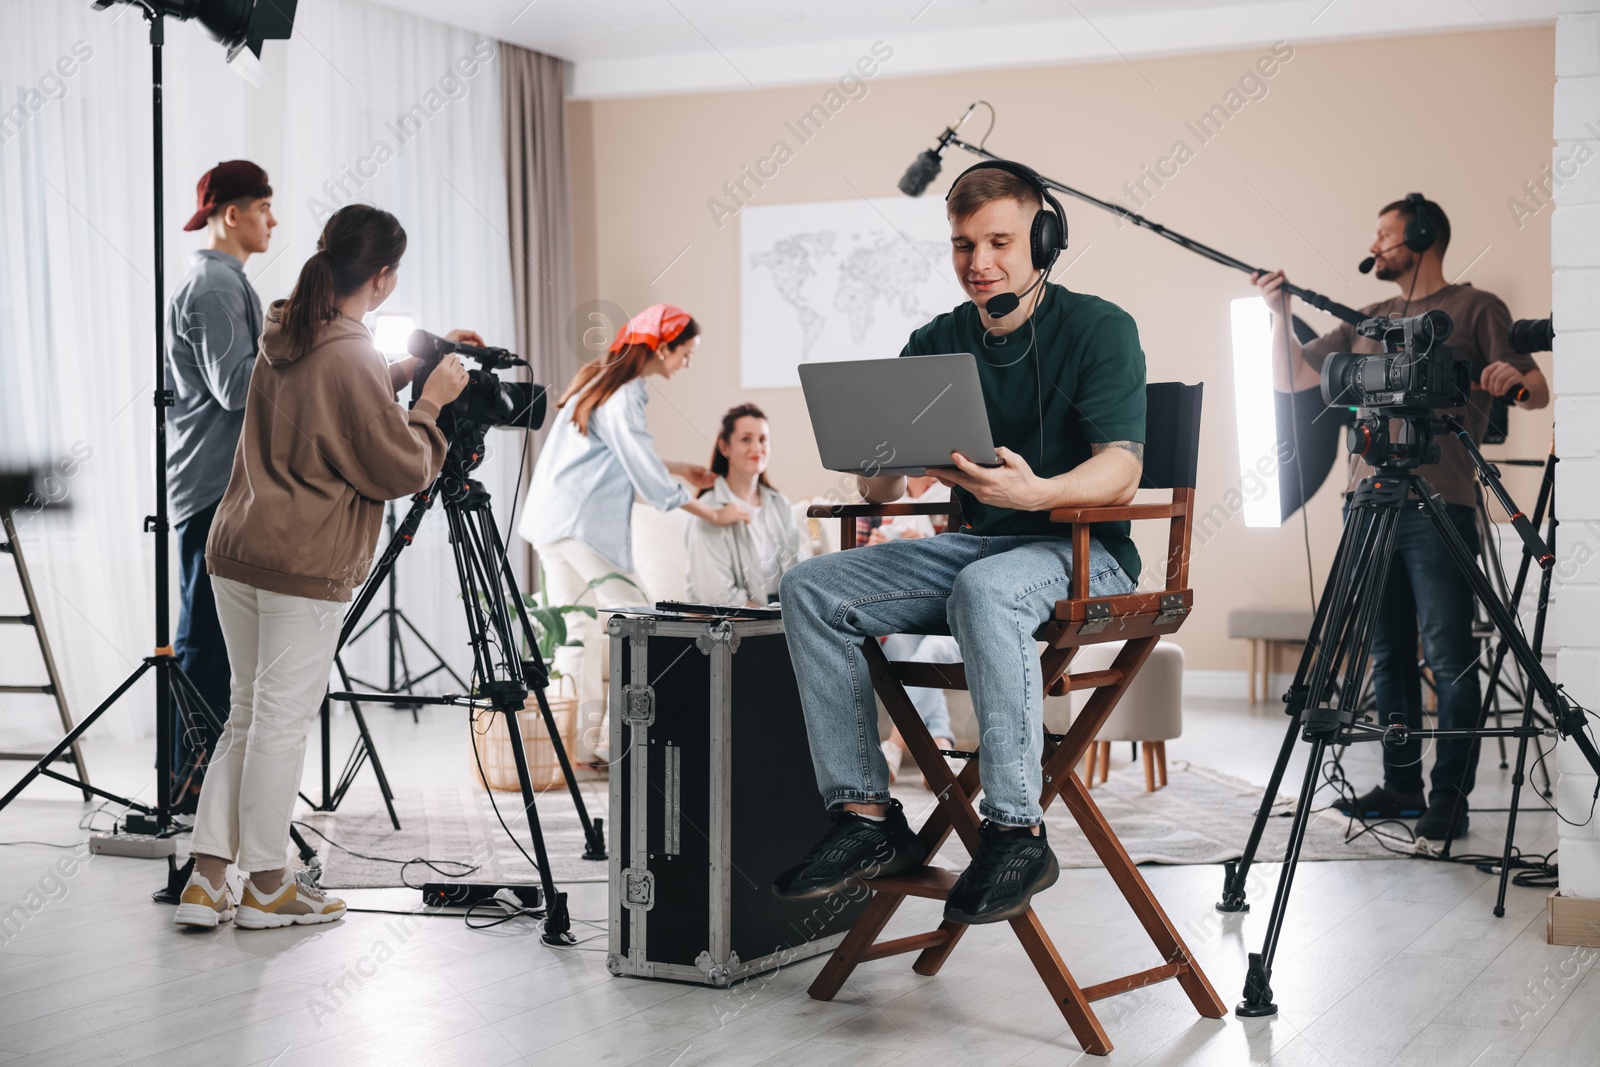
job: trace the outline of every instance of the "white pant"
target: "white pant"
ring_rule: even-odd
[[[546,603],[552,605],[580,604],[600,608],[654,603],[637,574],[625,572],[586,544],[572,537],[534,545],[544,571]],[[609,678],[609,635],[605,628],[606,613],[602,609],[595,620],[580,612],[565,615],[570,639],[579,639],[583,644],[582,668],[577,683],[580,731],[578,740],[579,758],[588,758],[594,755],[609,756],[609,728],[607,705]],[[638,588],[615,579],[588,590],[588,582],[615,573],[622,574]]]
[[[231,712],[203,782],[190,851],[233,860],[247,873],[285,868],[291,819],[301,779],[309,729],[326,691],[347,603],[297,597],[266,591],[229,579],[212,576],[212,584],[232,674]]]

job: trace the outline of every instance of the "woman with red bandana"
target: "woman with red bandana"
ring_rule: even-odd
[[[556,422],[540,453],[517,532],[537,550],[544,573],[544,602],[607,607],[653,601],[632,568],[631,510],[636,495],[662,511],[680,508],[719,526],[749,520],[749,511],[737,501],[718,508],[696,499],[673,475],[679,475],[697,489],[710,488],[716,477],[704,467],[659,459],[646,421],[647,379],[656,376],[670,379],[688,366],[699,343],[699,326],[683,309],[659,303],[635,315],[619,332],[606,356],[582,366],[559,400]],[[586,726],[579,748],[591,750],[597,764],[610,757],[605,710],[608,644],[600,620],[572,613],[567,622],[586,649],[578,685],[581,721]]]

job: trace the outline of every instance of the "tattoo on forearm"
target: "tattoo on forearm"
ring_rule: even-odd
[[[1144,443],[1133,441],[1111,441],[1113,442],[1097,443],[1091,445],[1092,454],[1097,455],[1108,449],[1120,449],[1132,455],[1135,460],[1142,464],[1144,453]]]

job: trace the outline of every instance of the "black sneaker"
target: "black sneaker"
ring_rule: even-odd
[[[832,812],[833,826],[799,863],[781,872],[773,881],[773,891],[778,897],[797,900],[821,898],[842,890],[855,880],[897,874],[920,866],[926,857],[926,848],[907,823],[901,804],[892,799],[883,821],[875,821],[841,809]]]
[[[1415,837],[1442,842],[1465,835],[1469,826],[1468,803],[1464,798],[1441,798],[1430,803],[1425,812],[1415,825]],[[1452,808],[1455,804],[1459,806],[1452,827],[1451,822]]]
[[[985,820],[981,847],[948,895],[944,916],[946,921],[968,924],[990,923],[1011,920],[1025,913],[1034,894],[1055,884],[1059,876],[1059,864],[1048,844],[1042,823],[1037,837],[1026,829],[1007,830]]]
[[[1367,819],[1406,819],[1420,817],[1426,808],[1425,797],[1419,792],[1414,794],[1394,792],[1379,784],[1363,795],[1354,799],[1341,798],[1334,803],[1334,808],[1346,816]]]

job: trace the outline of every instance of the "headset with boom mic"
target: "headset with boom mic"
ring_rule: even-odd
[[[1029,243],[1032,267],[1040,272],[1039,277],[1021,293],[1000,293],[986,301],[983,309],[992,318],[1002,318],[1018,308],[1022,299],[1043,283],[1061,251],[1067,247],[1068,234],[1064,208],[1032,168],[1016,162],[996,159],[979,162],[962,173],[951,186],[951,193],[967,175],[982,169],[1002,170],[1021,178],[1039,193],[1045,206],[1035,213],[1029,228]]]
[[[1412,207],[1412,213],[1405,223],[1402,240],[1380,251],[1381,255],[1403,246],[1419,254],[1428,250],[1437,242],[1439,229],[1433,216],[1431,206],[1422,193],[1414,192],[1407,195],[1406,200]],[[1377,256],[1370,255],[1361,261],[1358,268],[1361,274],[1369,274],[1375,266]]]

